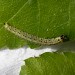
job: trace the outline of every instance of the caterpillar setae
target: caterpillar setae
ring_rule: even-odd
[[[50,39],[42,38],[29,34],[18,29],[14,27],[13,27],[7,23],[5,23],[4,28],[14,34],[20,37],[21,38],[22,38],[29,41],[33,42],[37,44],[44,45],[51,45],[56,44],[62,42],[70,40],[69,39],[67,36],[63,35],[60,36],[55,38]]]

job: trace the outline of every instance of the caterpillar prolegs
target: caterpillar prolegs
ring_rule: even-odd
[[[69,40],[67,36],[63,35],[60,36],[55,38],[49,39],[44,38],[40,38],[36,36],[29,34],[18,29],[12,26],[7,23],[5,23],[4,28],[14,34],[20,37],[21,38],[22,38],[26,40],[33,42],[37,44],[44,45],[51,45],[56,44],[61,42],[68,41]]]

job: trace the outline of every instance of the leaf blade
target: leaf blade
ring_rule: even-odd
[[[75,61],[74,59],[75,57],[75,53],[67,52],[63,53],[45,53],[43,54],[39,57],[34,58],[30,58],[26,60],[25,61],[26,65],[22,67],[20,74],[21,75],[26,75],[24,74],[31,75],[39,75],[37,74],[42,75],[59,75],[57,74],[64,75],[74,75],[75,73],[75,69],[74,65]]]

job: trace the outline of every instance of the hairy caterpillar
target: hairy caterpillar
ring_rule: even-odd
[[[51,45],[56,44],[61,42],[68,41],[69,40],[67,36],[62,35],[58,37],[50,39],[40,38],[36,36],[34,36],[25,32],[22,31],[16,28],[11,26],[7,23],[5,23],[4,28],[6,29],[12,33],[18,36],[19,36],[19,37],[32,42],[42,45]]]

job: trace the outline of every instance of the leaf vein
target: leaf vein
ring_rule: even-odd
[[[24,7],[28,2],[29,1],[25,2],[21,8],[10,18],[7,22],[15,17]]]

